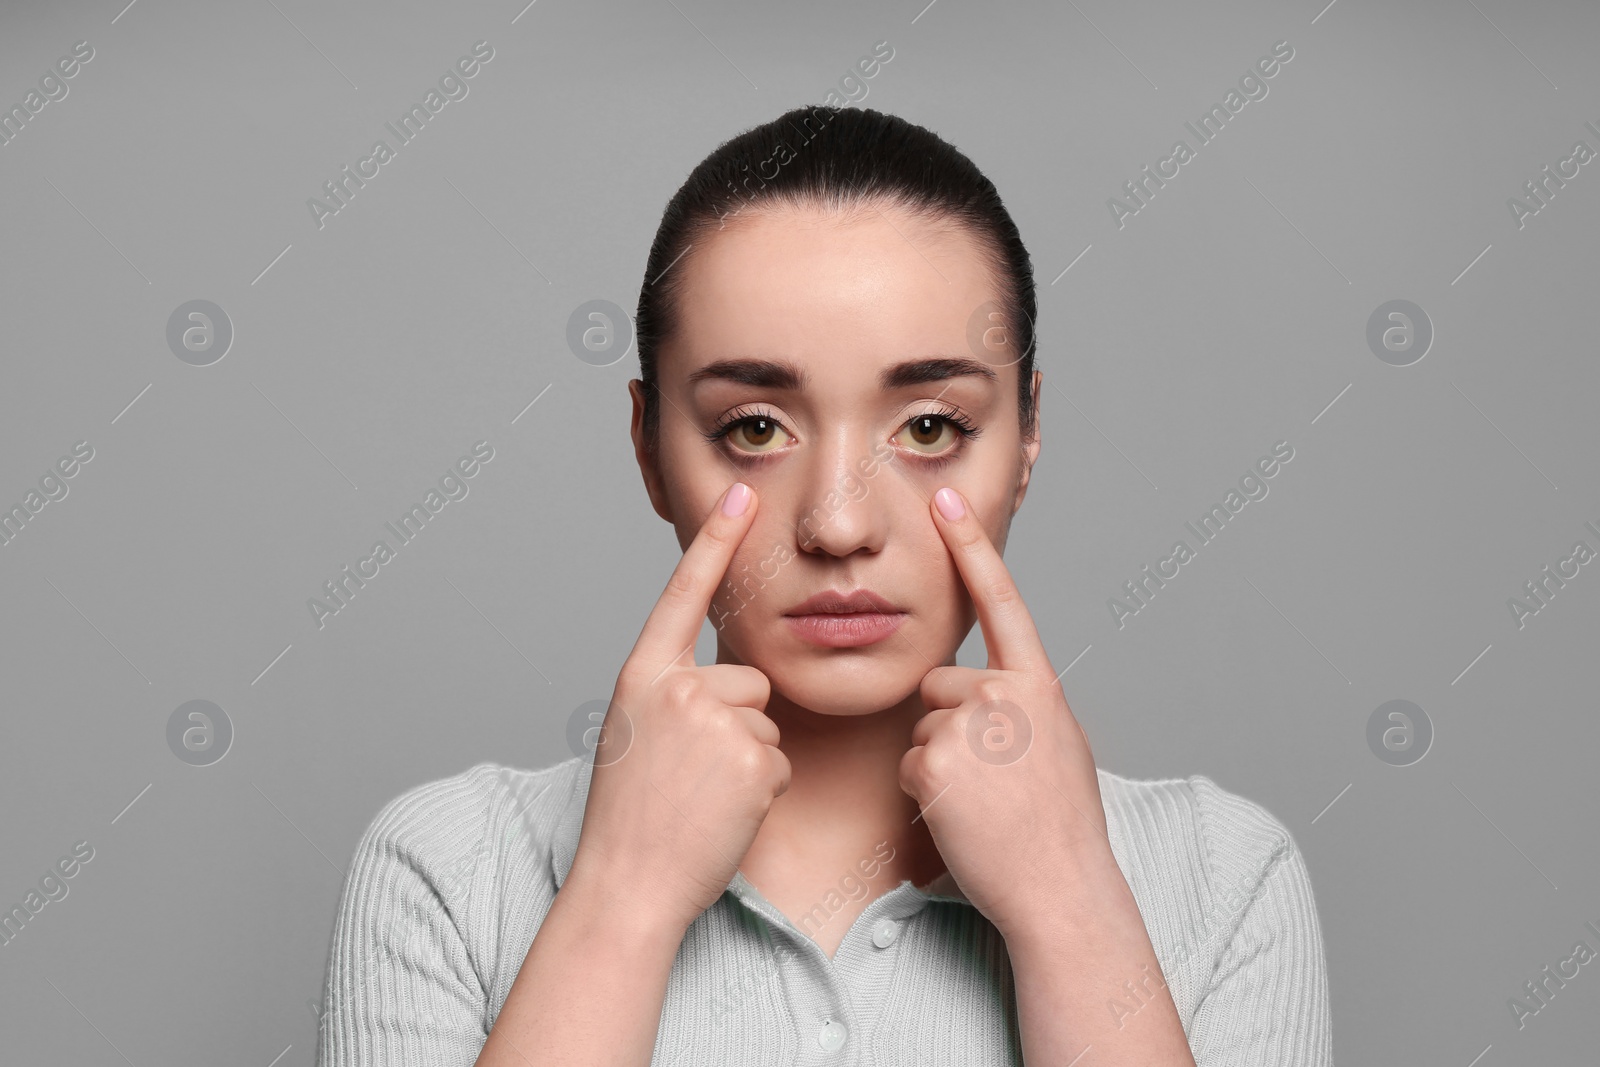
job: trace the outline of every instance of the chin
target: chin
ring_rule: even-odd
[[[866,654],[853,650],[848,652],[832,651],[823,655],[785,656],[777,657],[762,668],[775,690],[796,704],[821,715],[856,716],[876,714],[901,702],[918,691],[925,670],[917,671],[904,657]]]
[[[820,715],[844,718],[873,715],[898,704],[915,690],[915,686],[903,689],[885,686],[876,691],[853,690],[847,693],[841,691],[839,686],[825,682],[812,686],[803,684],[792,686],[780,686],[775,682],[774,687],[796,704]]]

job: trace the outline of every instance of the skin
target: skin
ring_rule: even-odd
[[[967,339],[971,311],[998,295],[972,237],[962,229],[939,230],[885,205],[852,222],[814,211],[748,212],[678,263],[688,274],[679,328],[658,359],[661,416],[657,452],[647,451],[642,430],[643,384],[631,381],[635,451],[652,505],[687,548],[709,509],[734,480],[752,485],[763,502],[709,614],[718,625],[716,662],[755,665],[772,681],[766,713],[777,723],[794,773],[789,791],[777,799],[739,869],[791,918],[808,910],[885,841],[894,850],[854,912],[905,878],[923,886],[947,868],[914,801],[896,782],[914,725],[926,712],[917,687],[930,668],[949,663],[976,620],[975,608],[928,509],[932,492],[948,483],[971,499],[992,541],[1003,548],[1012,517],[1023,501],[1040,440],[1023,441],[1017,417],[1016,356],[1005,347],[974,354]],[[856,649],[822,649],[791,634],[780,615],[815,592],[872,588],[910,615],[893,636]],[[715,361],[740,358],[790,360],[811,377],[804,390],[791,392],[715,380],[690,384],[690,373]],[[937,355],[983,357],[995,380],[966,375],[882,392],[876,378],[883,367]],[[702,437],[733,409],[758,405],[782,426],[765,441],[751,425],[712,446]],[[963,441],[952,426],[914,434],[907,420],[954,406],[981,429],[979,438]],[[853,916],[837,913],[814,935],[832,954]],[[958,457],[934,473],[920,459],[952,453]],[[869,478],[859,464],[888,455]],[[766,456],[757,466],[737,461],[754,454]]]
[[[975,354],[967,338],[972,313],[998,295],[973,238],[958,227],[933,227],[886,204],[848,218],[797,208],[752,212],[698,244],[675,268],[688,272],[679,328],[658,363],[662,413],[657,450],[649,449],[642,430],[643,383],[631,382],[635,452],[653,506],[688,551],[713,507],[735,481],[751,486],[759,505],[707,613],[717,626],[717,663],[754,667],[771,682],[766,711],[791,770],[739,865],[746,878],[832,954],[862,908],[904,878],[922,886],[945,870],[1005,938],[1017,984],[1018,1019],[1026,1062],[1091,1065],[1194,1064],[1187,1040],[1164,982],[1126,1027],[1105,1009],[1125,981],[1162,973],[1141,916],[1111,851],[1092,754],[1001,553],[1041,444],[1018,427],[1015,355],[1002,343]],[[792,634],[782,615],[814,592],[870,587],[908,614],[894,635],[851,649],[819,648]],[[882,843],[894,849],[865,896],[816,932],[800,920]],[[789,361],[809,379],[797,390],[694,377],[717,362],[735,359]],[[938,356],[975,358],[991,371],[881,391],[877,375],[891,365]],[[780,427],[763,438],[760,423],[715,444],[703,437],[728,415],[758,407]],[[952,406],[982,430],[975,440],[940,427],[920,436],[907,422]],[[990,660],[984,669],[956,667],[955,653],[975,622],[981,625]],[[1034,372],[1030,390],[1037,413],[1041,373]],[[954,456],[937,470],[922,460]],[[974,715],[984,743],[972,744]],[[988,743],[997,733],[1017,748]]]

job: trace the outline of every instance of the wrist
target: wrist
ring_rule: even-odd
[[[654,945],[675,954],[691,922],[664,905],[649,888],[638,885],[621,872],[615,874],[593,867],[575,863],[559,890],[552,910],[559,905],[573,914],[575,923],[603,939],[620,939],[631,945]]]
[[[1010,946],[1060,942],[1065,938],[1079,940],[1124,914],[1139,915],[1136,902],[1108,842],[1102,841],[1072,849],[1041,869],[1046,884],[1027,895],[1014,911],[995,925]]]

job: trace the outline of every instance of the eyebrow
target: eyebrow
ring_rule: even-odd
[[[687,380],[691,386],[710,380],[723,380],[754,387],[763,387],[784,391],[802,391],[809,380],[809,375],[799,366],[789,361],[747,358],[715,361],[690,373]],[[958,377],[973,376],[998,383],[998,377],[992,368],[978,360],[965,357],[933,357],[903,362],[883,369],[878,378],[881,391],[886,391]]]

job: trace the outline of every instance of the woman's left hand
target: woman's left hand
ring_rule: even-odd
[[[987,669],[943,665],[928,672],[919,688],[928,713],[916,723],[899,771],[900,786],[917,801],[947,869],[971,902],[1003,933],[1031,929],[1042,917],[1039,912],[1072,897],[1062,891],[1075,880],[1093,881],[1115,869],[1093,757],[1087,737],[1072,712],[1017,587],[978,518],[955,489],[942,489],[933,500],[934,520],[973,599],[988,652]],[[948,519],[940,500],[960,506],[959,518]]]

